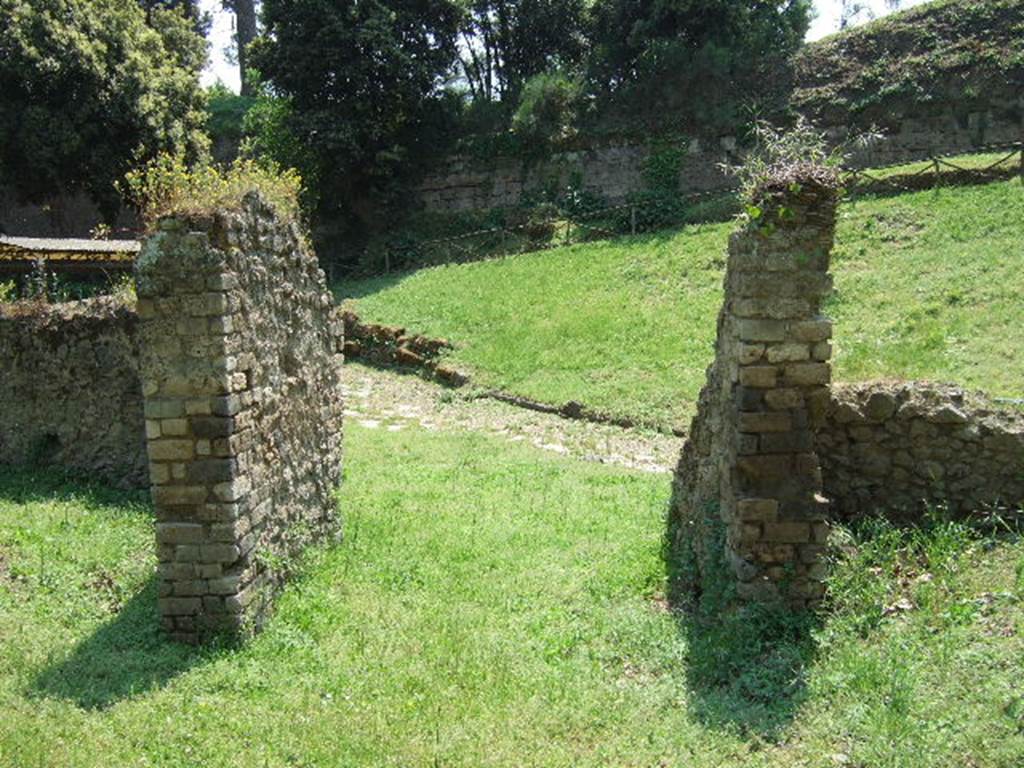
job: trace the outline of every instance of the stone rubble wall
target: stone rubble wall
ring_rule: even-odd
[[[1024,501],[1024,413],[998,407],[983,397],[946,384],[880,383],[835,386],[824,419],[816,429],[815,442],[823,470],[825,493],[831,501],[833,514],[841,520],[881,512],[894,519],[913,521],[930,505],[944,505],[952,514],[971,514],[1001,508],[1020,509]]]
[[[828,532],[828,506],[813,437],[828,401],[832,323],[820,315],[820,304],[832,287],[828,272],[836,218],[837,191],[809,180],[796,193],[784,188],[766,195],[761,218],[746,224],[731,236],[725,281],[725,301],[718,320],[716,352],[676,474],[670,519],[670,540],[677,565],[697,594],[725,585],[743,600],[781,600],[798,607],[811,605],[824,595],[825,566],[822,561]]]
[[[166,218],[145,244],[137,265],[143,386],[152,494],[156,517],[160,612],[164,627],[177,639],[191,643],[215,632],[243,633],[260,626],[274,594],[303,548],[340,532],[335,490],[341,473],[342,413],[339,376],[342,338],[323,274],[295,225],[280,222],[261,198],[251,193],[238,213],[220,213],[205,219]]]
[[[602,196],[612,205],[620,204],[643,187],[642,170],[651,150],[647,145],[619,142],[557,154],[545,162],[530,164],[511,158],[499,158],[488,164],[475,163],[467,157],[453,156],[423,180],[417,189],[420,202],[426,212],[455,213],[516,207],[526,194],[551,187],[564,190],[575,180],[586,191]],[[915,161],[938,155],[968,153],[983,145],[1019,143],[1024,135],[1024,123],[1018,113],[997,109],[969,114],[965,122],[953,109],[943,109],[932,114],[904,118],[879,141],[855,152],[848,165],[852,168],[870,168]],[[690,139],[679,169],[679,189],[681,194],[728,191],[736,186],[736,180],[721,169],[723,163],[734,165],[743,162],[736,137],[725,136],[714,139]],[[848,123],[823,129],[832,142],[839,144],[849,137]]]
[[[466,382],[465,376],[442,361],[440,357],[444,350],[451,349],[452,345],[447,340],[408,333],[405,328],[364,322],[351,309],[338,312],[344,331],[344,355],[347,360],[360,359],[372,364],[414,369],[445,384],[460,386]]]
[[[23,302],[0,308],[0,464],[51,463],[94,476],[124,487],[146,487],[148,474],[143,425],[143,402],[138,369],[139,348],[138,319],[133,308],[116,299],[107,297],[60,304],[31,304]]]

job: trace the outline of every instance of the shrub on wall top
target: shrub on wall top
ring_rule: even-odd
[[[189,168],[181,156],[164,154],[142,168],[127,174],[123,192],[135,203],[148,226],[161,218],[173,214],[202,215],[225,209],[236,210],[241,207],[243,198],[252,191],[258,191],[282,220],[299,220],[301,213],[299,200],[302,190],[301,176],[293,169],[281,170],[274,164],[245,158],[237,160],[225,170],[205,163]]]

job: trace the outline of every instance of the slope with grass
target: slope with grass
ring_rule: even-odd
[[[666,427],[687,425],[711,355],[728,236],[735,223],[696,225],[672,232],[592,243],[473,264],[445,266],[338,286],[366,320],[404,325],[414,331],[453,340],[453,363],[469,372],[476,383],[555,404],[573,399],[605,411]],[[842,204],[833,263],[837,290],[825,310],[836,320],[836,379],[849,381],[880,377],[920,378],[950,381],[1006,397],[1024,395],[1024,326],[1021,313],[1024,287],[1024,187],[1018,180],[860,199]]]
[[[346,522],[346,542],[311,557],[263,633],[245,647],[194,649],[166,643],[156,627],[151,512],[141,500],[41,474],[7,473],[0,479],[0,765],[16,768],[59,766],[431,766],[827,766],[840,763],[877,768],[1010,768],[1024,761],[1024,694],[1018,674],[1024,627],[1024,548],[1017,537],[987,537],[941,521],[918,533],[901,533],[881,524],[846,539],[833,582],[833,612],[815,623],[767,614],[741,615],[721,626],[666,609],[660,543],[669,478],[580,463],[468,433],[387,432],[353,427],[347,431],[349,457],[341,503]]]

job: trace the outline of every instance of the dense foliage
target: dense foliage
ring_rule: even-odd
[[[588,45],[586,6],[583,0],[468,0],[460,30],[462,45],[460,49],[461,69],[469,88],[470,97],[477,102],[498,101],[513,107],[528,79],[555,69],[575,66],[581,61]]]
[[[395,176],[408,168],[429,141],[431,125],[442,111],[439,89],[455,61],[460,9],[454,1],[432,2],[425,0],[340,0],[333,2],[266,0],[263,4],[265,35],[250,48],[254,64],[267,81],[271,95],[282,100],[271,126],[287,130],[293,138],[289,143],[309,148],[302,176],[318,179],[319,212],[339,217],[348,231],[369,215],[371,199],[387,200]]]
[[[195,31],[193,20],[179,9],[154,7],[146,11],[135,0],[0,0],[0,181],[30,200],[41,200],[61,191],[86,190],[111,217],[120,203],[114,184],[136,163],[165,150],[196,158],[206,151],[204,102],[197,78],[205,60],[205,42]]]

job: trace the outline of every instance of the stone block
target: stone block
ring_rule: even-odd
[[[737,503],[737,517],[744,522],[774,522],[777,518],[779,505],[776,499],[740,499]]]
[[[786,412],[773,411],[760,413],[752,412],[742,412],[738,414],[739,418],[738,425],[739,431],[745,433],[760,433],[787,432],[792,429],[792,420],[790,414]]]
[[[205,486],[194,486],[162,485],[152,487],[151,493],[154,504],[160,506],[193,506],[203,504],[207,499],[209,492]]]
[[[796,388],[784,388],[780,389],[774,389],[764,393],[764,401],[767,406],[774,410],[791,410],[803,407],[805,404],[805,397],[804,390]]]
[[[811,525],[805,522],[774,522],[765,524],[763,536],[766,542],[796,544],[804,544],[810,542],[812,534]]]
[[[213,543],[211,544],[203,544],[200,548],[200,561],[204,563],[222,563],[228,565],[236,563],[240,555],[239,549],[235,544]]]
[[[833,352],[832,344],[826,341],[814,343],[811,354],[811,358],[816,361],[822,362],[826,362],[830,360]]]
[[[811,355],[810,349],[807,344],[795,343],[782,343],[767,346],[766,357],[769,363],[775,364],[789,362],[800,362],[809,360]]]
[[[739,379],[741,384],[746,387],[767,388],[772,388],[776,386],[778,374],[778,369],[773,366],[747,366],[740,368]]]
[[[194,456],[194,442],[189,439],[160,439],[148,441],[148,452],[151,461],[159,462],[164,461],[187,460]]]
[[[168,418],[177,418],[184,415],[184,403],[180,400],[175,399],[171,400],[157,399],[148,398],[145,402],[144,411],[146,418],[156,420]]]
[[[780,342],[785,340],[787,336],[787,323],[777,320],[755,319],[742,319],[737,322],[737,329],[740,340],[747,342]]]
[[[156,530],[157,540],[162,544],[171,544],[175,545],[186,544],[196,544],[204,541],[204,529],[201,524],[187,523],[156,523]]]
[[[212,413],[217,416],[234,416],[240,412],[242,407],[240,398],[238,394],[230,394],[225,396],[210,398]]]
[[[159,609],[164,616],[189,616],[197,614],[202,610],[202,600],[197,597],[163,597],[158,600]]]
[[[823,318],[815,318],[817,319],[797,322],[793,323],[790,329],[790,336],[793,340],[806,343],[811,343],[823,341],[832,338],[833,326],[830,320]]]
[[[831,376],[831,369],[827,363],[795,363],[787,365],[784,370],[783,380],[787,386],[813,386],[829,384]]]
[[[806,430],[795,430],[761,435],[760,444],[761,449],[764,453],[775,454],[790,454],[810,451],[813,447],[813,441],[810,433]]]
[[[738,360],[741,365],[750,365],[757,362],[763,358],[766,348],[764,344],[753,344],[741,343],[739,346]]]
[[[183,418],[173,418],[160,421],[160,430],[162,435],[166,437],[181,437],[188,434],[188,421]]]

